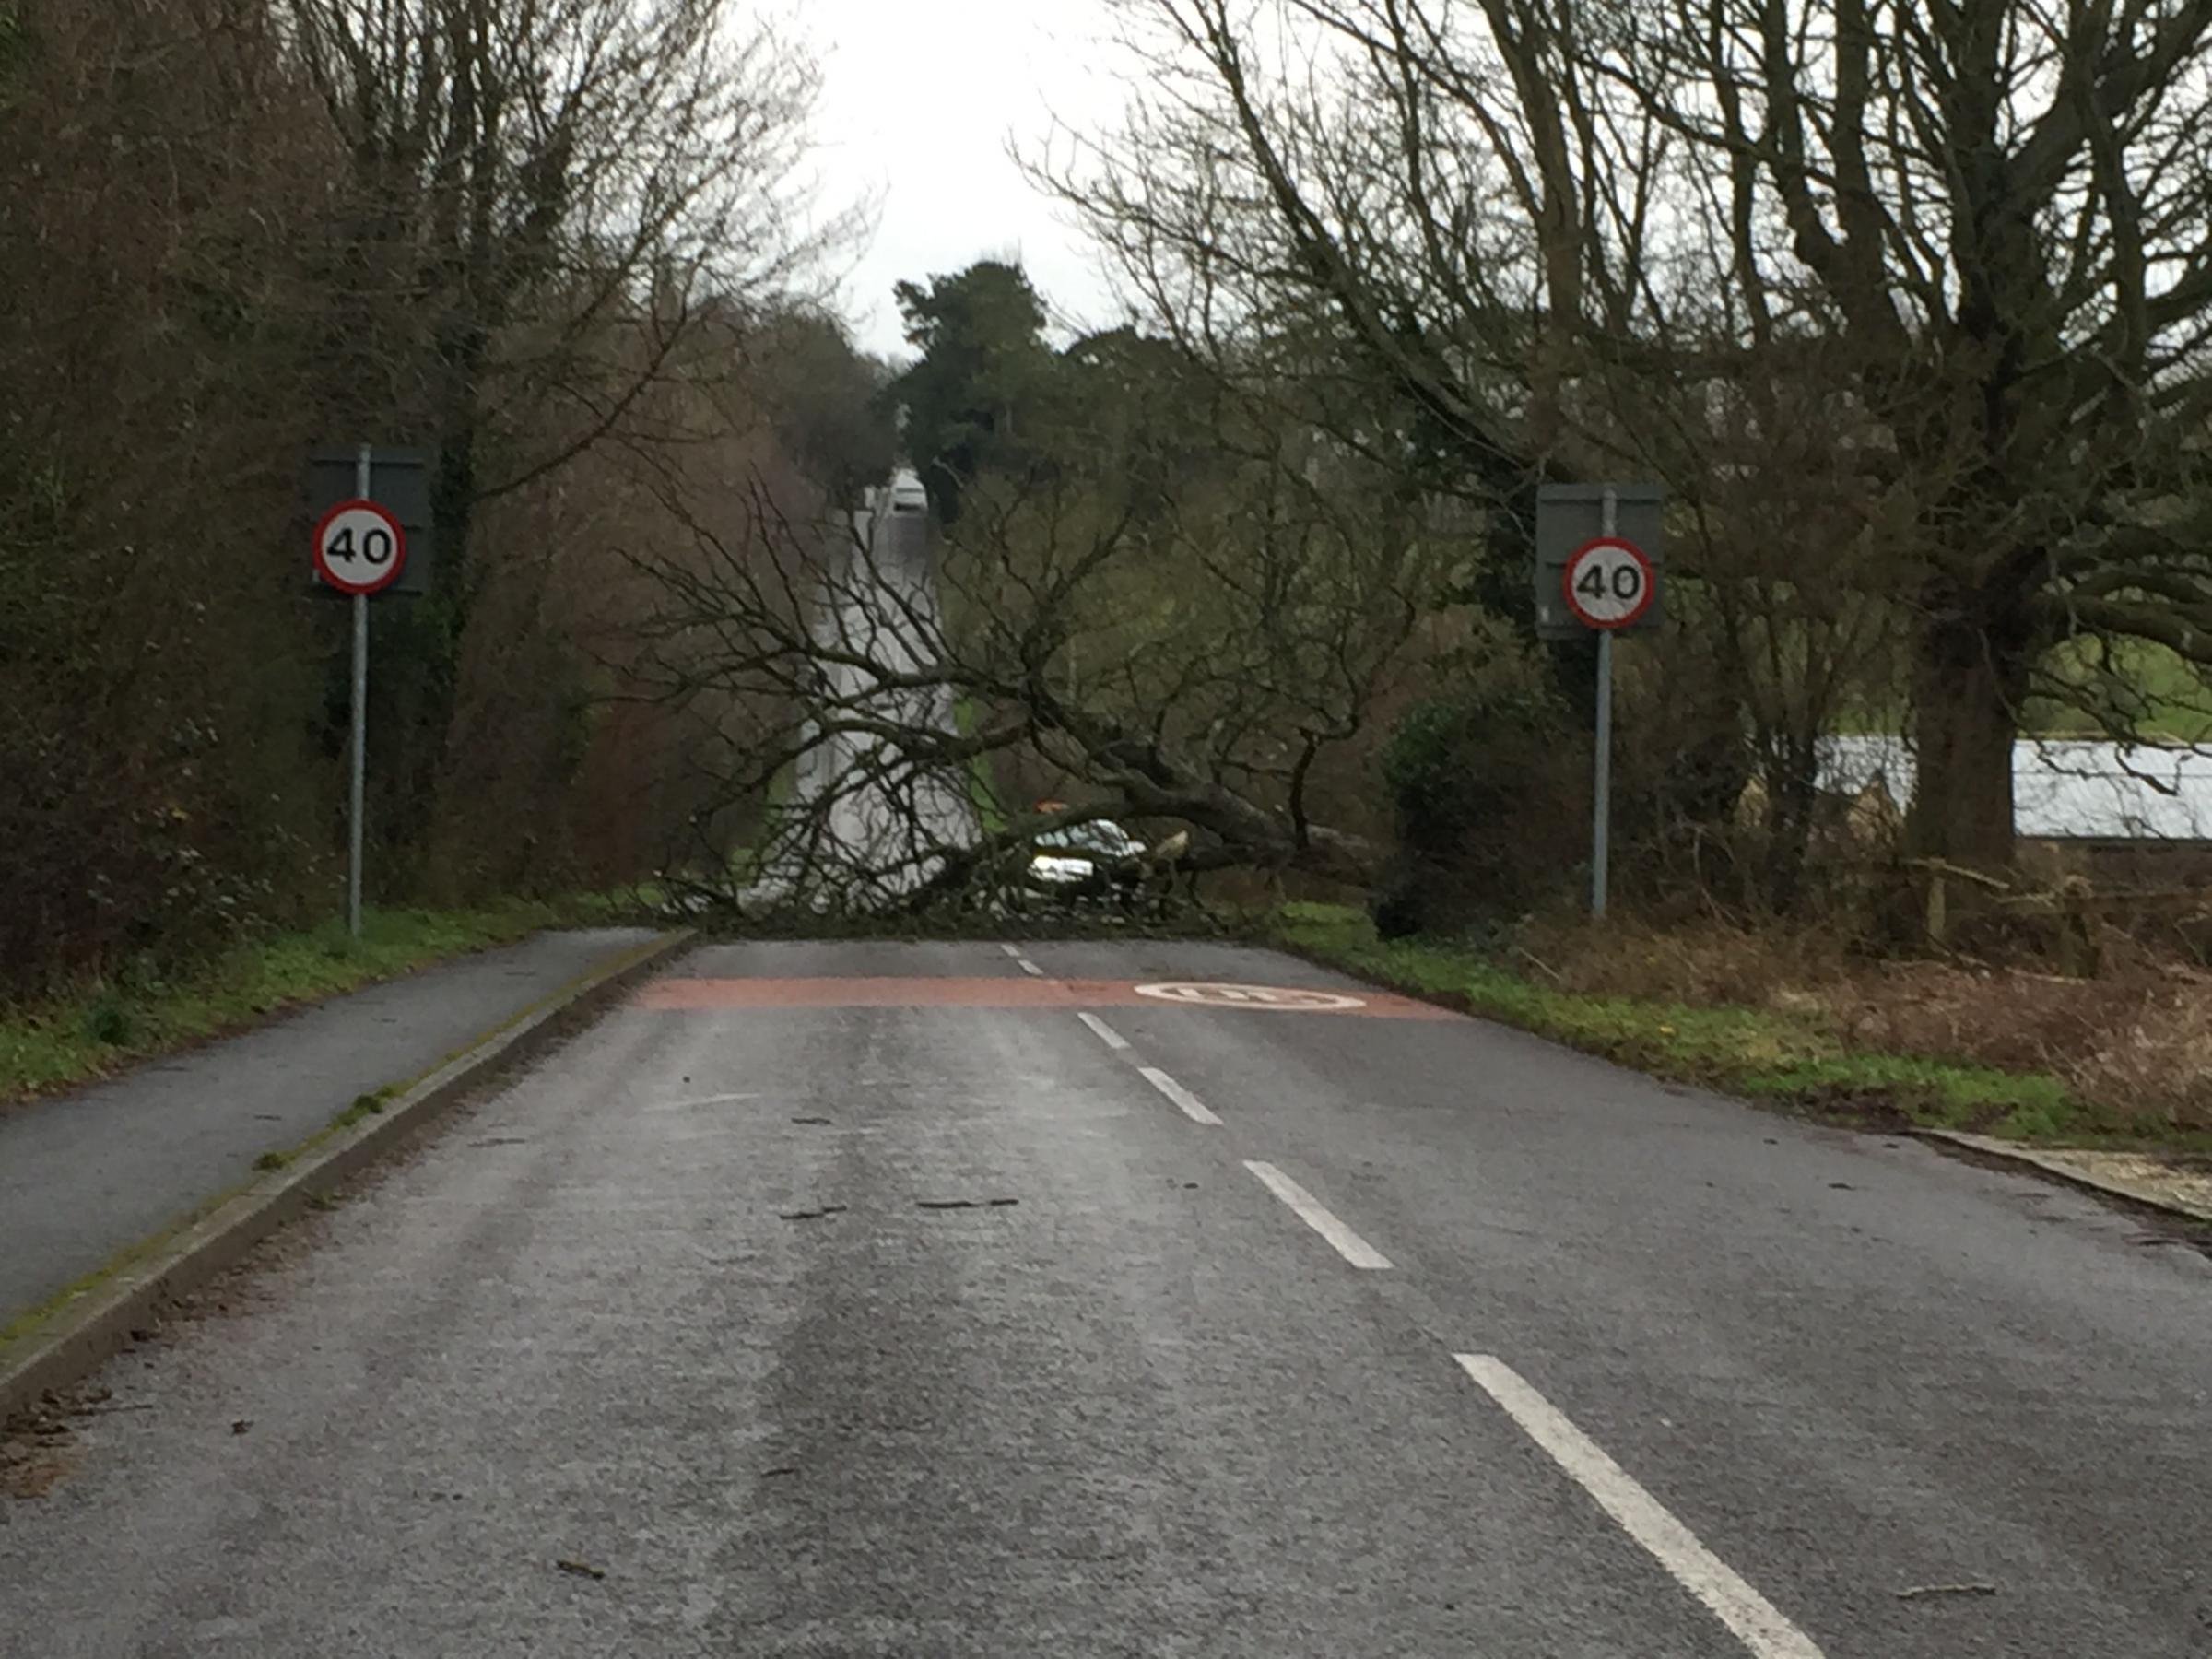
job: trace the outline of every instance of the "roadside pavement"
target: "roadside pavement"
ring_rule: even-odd
[[[606,928],[541,933],[519,944],[458,959],[282,1016],[242,1034],[143,1065],[124,1076],[75,1091],[0,1111],[0,1328],[251,1177],[255,1158],[305,1140],[362,1095],[426,1073],[589,971],[655,936],[649,929]]]

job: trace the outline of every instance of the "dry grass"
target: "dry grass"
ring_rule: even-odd
[[[1331,965],[1674,1080],[1716,1088],[1840,1121],[1887,1127],[1912,1124],[1978,1131],[2049,1145],[2110,1140],[2116,1131],[2089,1118],[2078,1098],[2054,1076],[1864,1048],[1841,1039],[1816,994],[1780,984],[1760,969],[1775,942],[1718,935],[1682,938],[1650,930],[1615,929],[1583,946],[1572,934],[1550,935],[1545,947],[1584,983],[1627,989],[1577,990],[1569,976],[1526,948],[1510,959],[1495,947],[1438,938],[1381,940],[1367,915],[1347,907],[1307,903],[1281,905],[1268,922],[1277,943]],[[1828,945],[1813,937],[1795,954],[1800,963],[1827,960]],[[1765,1006],[1747,998],[1774,984]]]
[[[2012,1070],[2039,1069],[2058,1077],[2084,1101],[2122,1121],[2157,1121],[2179,1128],[2212,1130],[2212,976],[2179,963],[2143,960],[2109,969],[2096,980],[2069,980],[2017,970],[1971,970],[1930,963],[1900,964],[1863,972],[1827,995],[1830,1012],[1846,1036],[1867,1045],[1966,1058]]]
[[[1637,998],[1641,1000],[1762,1006],[1841,978],[1848,968],[1846,951],[1832,935],[1812,930],[1746,931],[1712,921],[1658,927],[1629,917],[1617,917],[1599,926],[1583,922],[1532,924],[1523,935],[1522,956],[1537,971],[1547,972],[1561,988],[1582,994]]]
[[[1583,994],[1767,1008],[1813,1018],[1854,1050],[1924,1057],[2057,1077],[2100,1123],[2118,1134],[2212,1133],[2212,972],[2115,937],[2107,941],[2100,977],[2078,981],[2018,968],[1933,961],[1873,961],[1851,950],[1846,935],[1820,929],[1747,930],[1711,923],[1663,929],[1621,920],[1600,929],[1583,924],[1533,926],[1523,940],[1525,959],[1564,989]]]

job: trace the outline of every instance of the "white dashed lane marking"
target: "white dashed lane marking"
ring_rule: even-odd
[[[1818,1646],[1698,1539],[1695,1535],[1543,1395],[1503,1361],[1488,1355],[1461,1354],[1454,1357],[1465,1372],[1631,1536],[1720,1620],[1757,1659],[1824,1659]]]
[[[1393,1263],[1337,1218],[1303,1187],[1271,1163],[1247,1159],[1244,1166],[1288,1207],[1333,1246],[1353,1266],[1366,1270],[1389,1270]]]
[[[1110,1048],[1118,1052],[1127,1051],[1131,1046],[1128,1041],[1100,1018],[1086,1011],[1077,1015],[1079,1020]]]
[[[1194,1122],[1209,1126],[1219,1126],[1223,1121],[1171,1077],[1156,1067],[1139,1066],[1140,1073],[1158,1091],[1173,1103]]]

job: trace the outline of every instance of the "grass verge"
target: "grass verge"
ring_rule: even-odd
[[[1865,1051],[1847,1043],[1813,1014],[1733,1005],[1694,1005],[1574,992],[1534,980],[1470,947],[1430,940],[1381,941],[1365,914],[1346,907],[1298,902],[1272,912],[1268,928],[1275,942],[1308,958],[1393,988],[1437,1000],[1671,1080],[1711,1087],[1812,1115],[1875,1126],[1963,1129],[2028,1143],[2202,1150],[2197,1135],[2182,1134],[2183,1146],[2084,1101],[2057,1077],[1915,1055]]]
[[[484,909],[451,912],[389,910],[365,913],[363,936],[357,942],[336,922],[240,946],[194,969],[89,984],[72,995],[25,1008],[0,1007],[0,1106],[95,1079],[139,1060],[232,1030],[288,1006],[317,1001],[457,955],[513,942],[541,928],[572,919],[567,910],[545,903],[516,901]]]

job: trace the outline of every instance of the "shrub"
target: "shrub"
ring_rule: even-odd
[[[1399,857],[1378,889],[1373,916],[1386,937],[1418,931],[1460,931],[1482,922],[1514,917],[1571,886],[1582,858],[1560,850],[1582,846],[1587,797],[1587,742],[1555,693],[1530,677],[1491,673],[1410,708],[1393,730],[1381,760],[1399,844]]]

